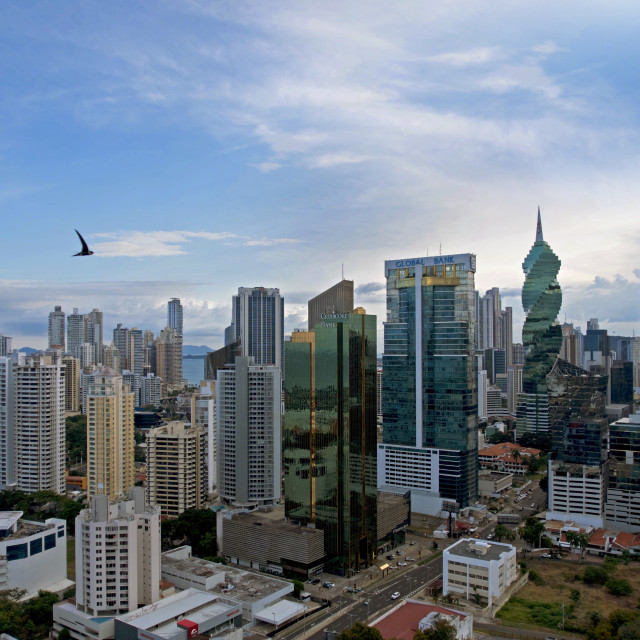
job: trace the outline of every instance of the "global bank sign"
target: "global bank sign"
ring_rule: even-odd
[[[411,267],[422,266],[453,265],[451,264],[464,265],[465,269],[475,273],[476,269],[476,258],[475,254],[465,253],[463,254],[441,255],[437,256],[402,259],[385,261],[385,273],[387,276],[391,269],[407,268]]]

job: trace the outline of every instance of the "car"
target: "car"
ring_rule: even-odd
[[[365,606],[369,606],[371,601],[370,599],[365,599],[363,603]]]
[[[354,593],[358,593],[362,591],[364,589],[360,587],[356,587],[358,588],[354,588]]]
[[[519,507],[519,511],[523,511],[524,509],[524,507]]]
[[[494,535],[490,533],[489,535],[488,533],[487,540],[492,540],[494,537]]]
[[[330,589],[334,587],[335,585],[334,583],[330,582],[324,582],[322,586],[325,588]]]
[[[542,553],[540,557],[545,558],[550,558],[552,557],[551,554],[547,553]]]
[[[389,566],[389,569],[393,570],[397,570],[398,568],[398,566],[394,564],[393,564]]]
[[[535,503],[531,503],[530,506],[530,508],[534,509],[535,507]]]
[[[396,555],[402,555],[400,550],[396,550]]]
[[[395,591],[391,596],[391,599],[394,600],[398,599],[400,596],[400,592]]]
[[[408,566],[406,562],[398,562],[398,566],[402,566],[403,567]]]
[[[392,559],[393,561],[394,557],[393,555],[388,555],[387,554],[386,559],[391,561]]]
[[[317,579],[312,580],[311,584],[315,585],[320,584],[321,580],[319,578],[315,578]]]
[[[415,558],[414,558],[410,556],[406,556],[405,560],[409,562],[411,562],[415,561]]]
[[[410,546],[414,546],[415,545],[415,541],[411,541],[410,544]]]

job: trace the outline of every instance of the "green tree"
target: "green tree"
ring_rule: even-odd
[[[170,548],[176,539],[184,544],[190,544],[194,556],[204,558],[217,556],[216,529],[216,514],[209,509],[188,509],[175,519],[161,521],[161,535],[164,548]]]
[[[66,628],[62,628],[58,633],[58,640],[71,640],[71,636],[69,630]]]
[[[631,554],[627,548],[622,551],[621,558],[626,566],[627,565],[628,565],[631,559]]]
[[[295,598],[299,598],[301,593],[304,591],[304,586],[303,582],[297,580],[293,580],[294,594]]]
[[[82,460],[86,462],[87,456],[87,422],[85,414],[67,417],[65,421],[65,441],[67,461],[69,467],[79,464]]]
[[[571,589],[570,597],[572,601],[576,604],[580,600],[581,596],[580,590],[576,589]]]
[[[413,640],[455,640],[456,636],[456,628],[444,620],[438,620],[432,627],[422,631],[418,630],[414,635]]]
[[[546,531],[543,523],[536,518],[530,516],[527,517],[521,530],[521,537],[525,540],[532,546],[536,546],[540,543],[542,536]]]
[[[501,541],[507,534],[508,530],[504,525],[498,524],[494,530],[494,534],[497,541]]]
[[[597,584],[604,585],[609,578],[609,574],[604,568],[596,566],[590,566],[585,569],[583,577],[583,582],[586,584]]]
[[[338,636],[338,640],[383,640],[381,633],[375,628],[367,626],[360,622],[356,622],[351,628],[345,630]]]

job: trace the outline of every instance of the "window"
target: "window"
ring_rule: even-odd
[[[64,529],[59,529],[57,533],[58,538],[63,537],[64,537]]]
[[[31,540],[30,543],[30,555],[34,555],[42,552],[42,538],[36,538],[38,539]]]
[[[18,544],[7,546],[7,561],[11,561],[15,560],[24,559],[28,557],[27,543]]]
[[[56,545],[56,535],[52,533],[53,534],[46,535],[44,539],[44,549],[47,550],[55,547]]]

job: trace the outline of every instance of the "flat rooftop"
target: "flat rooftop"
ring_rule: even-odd
[[[503,553],[510,551],[512,545],[484,540],[467,539],[463,539],[444,550],[451,554],[474,560],[494,561],[499,559]],[[482,549],[485,553],[476,551],[476,549]]]
[[[324,533],[319,529],[300,525],[286,520],[284,516],[284,508],[277,508],[272,510],[266,511],[237,512],[233,514],[231,519],[245,525],[260,526],[265,526],[272,530],[285,532],[290,535],[294,535],[302,537],[322,535],[324,540]]]
[[[220,574],[224,574],[224,584],[213,587],[207,593],[226,597],[248,603],[256,602],[268,595],[276,593],[292,583],[288,581],[278,579],[263,573],[256,573],[194,557],[178,559],[163,554],[161,560],[162,568],[186,574],[187,579],[189,575],[207,578]]]
[[[5,511],[0,513],[0,530],[9,530],[17,521],[17,530],[10,535],[0,538],[0,541],[11,541],[21,539],[49,529],[55,530],[57,525],[62,523],[52,522],[46,523],[21,519],[22,512],[9,512]]]

